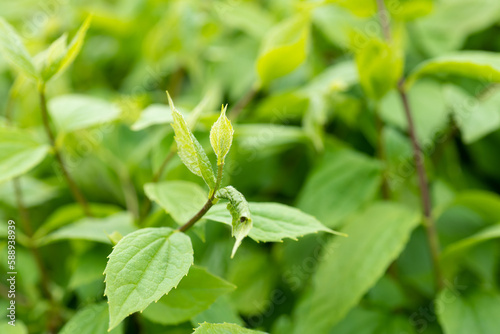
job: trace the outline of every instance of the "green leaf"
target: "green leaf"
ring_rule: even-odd
[[[70,66],[79,53],[83,45],[84,39],[87,31],[90,25],[93,16],[88,16],[73,38],[67,49],[66,55],[65,55],[60,64],[57,74],[64,72],[67,67]]]
[[[411,38],[418,42],[418,47],[427,55],[435,56],[445,54],[461,48],[471,34],[484,30],[498,22],[498,18],[500,15],[500,2],[493,0],[454,0],[452,1],[434,1],[434,7],[430,15],[422,18],[415,22],[415,35]],[[402,13],[404,13],[404,7]]]
[[[42,144],[33,138],[30,132],[11,128],[0,128],[0,182],[7,181],[26,173],[39,164],[46,156],[50,148],[47,144]]]
[[[217,164],[220,165],[224,163],[224,159],[230,149],[232,143],[234,131],[230,121],[226,116],[227,105],[222,107],[221,114],[218,119],[213,125],[210,132],[210,141],[213,149],[217,156]]]
[[[262,203],[250,202],[249,206],[252,216],[253,228],[249,231],[249,236],[256,241],[269,242],[280,242],[287,238],[295,240],[299,237],[312,233],[316,233],[320,231],[336,234],[340,233],[331,230],[323,225],[314,217],[303,212],[298,209],[283,204],[275,203]],[[231,225],[232,218],[227,211],[224,204],[217,204],[204,216],[205,218]]]
[[[60,132],[68,133],[87,128],[115,120],[120,116],[120,109],[114,104],[104,100],[84,95],[74,94],[55,97],[48,102],[48,108],[53,121]]]
[[[228,322],[240,325],[243,325],[243,321],[235,308],[232,304],[228,296],[222,296],[215,301],[208,309],[200,313],[191,319],[191,323],[195,326],[203,322],[218,323]]]
[[[419,140],[425,148],[432,148],[435,141],[436,133],[448,127],[450,114],[449,109],[446,104],[442,89],[442,84],[433,80],[427,79],[420,80],[408,90],[407,94],[412,110],[416,133]],[[380,114],[382,119],[389,124],[394,125],[400,129],[406,131],[408,130],[408,124],[405,113],[400,94],[394,89],[387,94],[380,102]],[[395,161],[401,165],[399,157]],[[408,153],[411,155],[411,149]]]
[[[437,313],[439,321],[443,328],[445,334],[487,334],[496,333],[500,327],[500,319],[498,315],[500,312],[500,295],[496,293],[477,291],[467,295],[460,295],[460,293],[449,289],[445,289],[440,294],[435,301],[442,311]]]
[[[481,216],[486,222],[490,224],[494,224],[500,221],[500,196],[497,194],[492,192],[479,190],[469,190],[458,193],[452,204],[458,206],[462,206],[468,208],[472,210]]]
[[[202,147],[192,133],[182,115],[175,107],[167,91],[169,102],[174,122],[171,124],[175,133],[175,140],[177,144],[179,156],[184,164],[193,173],[203,178],[206,183],[211,189],[215,188],[216,179],[212,168],[211,163]]]
[[[12,63],[15,67],[28,76],[37,80],[39,76],[35,68],[32,58],[26,49],[20,37],[12,26],[0,16],[0,49],[10,63]]]
[[[264,313],[268,309],[271,298],[276,298],[273,294],[274,290],[279,279],[279,270],[274,263],[273,256],[263,248],[253,244],[241,246],[237,261],[230,261],[226,276],[229,281],[238,287],[230,296],[231,300],[231,304],[235,307],[239,314],[246,316],[256,315]]]
[[[218,277],[211,274],[204,268],[193,266],[186,277],[182,279],[177,288],[161,298],[158,302],[150,305],[143,311],[143,316],[151,321],[165,325],[178,324],[189,320],[196,315],[205,310],[221,296],[233,291],[236,287],[230,283]]]
[[[498,106],[500,103],[500,92],[496,91],[482,99],[477,98],[457,86],[450,85],[445,88],[444,92],[447,99],[448,106],[453,112],[454,119],[460,129],[461,138],[466,144],[470,144],[482,138],[488,134],[500,128],[500,113]]]
[[[352,13],[358,16],[365,17],[371,16],[371,15],[375,14],[377,10],[376,3],[370,0],[327,0],[326,3],[333,3],[345,8],[349,9]]]
[[[452,261],[452,259],[457,258],[465,254],[471,248],[482,242],[487,241],[493,239],[500,238],[500,224],[494,224],[496,225],[489,226],[483,229],[471,236],[463,239],[454,243],[450,245],[442,252],[441,257],[441,262],[445,265]]]
[[[399,255],[408,240],[411,232],[419,222],[418,216],[412,211],[393,203],[381,202],[372,205],[352,219],[343,230],[350,238],[335,238],[325,246],[322,258],[314,275],[311,289],[295,310],[295,333],[303,333],[307,332],[320,334],[326,333],[347,314],[347,313],[375,283],[383,274],[392,261]],[[333,288],[325,289],[326,285]]]
[[[108,298],[110,314],[109,329],[116,327],[123,319],[132,313],[143,310],[151,303],[158,300],[176,286],[187,273],[193,262],[193,251],[190,238],[183,233],[165,227],[161,228],[146,228],[127,235],[115,246],[111,254],[105,271],[106,279],[106,285],[105,294]]]
[[[264,332],[247,329],[239,326],[235,324],[223,323],[225,324],[216,324],[204,323],[194,330],[193,334],[253,334],[264,333]]]
[[[142,130],[149,127],[153,125],[160,124],[169,123],[173,122],[172,114],[169,107],[161,104],[151,104],[142,111],[140,116],[138,120],[131,126],[132,130],[137,131]]]
[[[364,308],[358,306],[350,311],[342,321],[332,329],[331,333],[340,334],[377,334],[381,333],[388,334],[412,334],[416,333],[412,323],[406,316],[381,311],[376,309]]]
[[[133,223],[133,218],[131,214],[127,212],[121,212],[106,218],[84,218],[75,222],[75,223],[62,227],[39,240],[39,245],[45,245],[56,241],[69,239],[72,240],[86,240],[109,244],[111,243],[108,236],[115,232],[125,235],[137,230]]]
[[[401,77],[403,68],[403,57],[402,52],[393,45],[378,39],[374,38],[365,41],[362,48],[356,49],[356,53],[355,58],[359,76],[359,81],[367,96],[377,101],[381,99],[387,92],[395,87]]]
[[[442,74],[463,76],[466,77],[489,82],[500,82],[500,56],[498,53],[483,51],[461,51],[450,54],[437,57],[426,61],[422,63],[411,72],[406,82],[406,87],[410,87],[413,83],[422,77],[428,75]]]
[[[58,334],[70,334],[74,333],[85,334],[104,334],[108,333],[108,317],[109,317],[108,306],[106,302],[96,304],[92,304],[78,311],[64,326]],[[111,331],[109,333],[114,334],[123,333],[123,326],[119,326]]]
[[[229,186],[219,190],[215,197],[228,200],[227,209],[231,215],[232,219],[231,225],[232,229],[232,235],[236,240],[230,257],[233,258],[242,241],[249,233],[253,225],[249,205],[244,196],[232,186]]]
[[[266,86],[273,80],[288,74],[294,70],[304,62],[307,56],[307,46],[308,42],[310,25],[309,18],[304,16],[298,15],[280,23],[271,29],[271,30],[265,38],[256,64],[259,77],[263,86]]]
[[[180,225],[184,224],[200,210],[207,201],[207,193],[198,184],[186,181],[166,181],[158,183],[149,183],[144,186],[145,192],[149,199],[159,204],[166,212],[170,214],[175,221]]]
[[[39,205],[54,199],[59,193],[59,187],[53,184],[53,182],[46,182],[42,179],[38,179],[28,176],[24,176],[18,180],[23,196],[24,207],[31,207]],[[14,182],[6,182],[0,185],[0,201],[5,203],[12,207],[17,207],[14,185]]]
[[[61,63],[66,53],[67,38],[67,34],[63,34],[63,35],[52,43],[49,48],[36,55],[34,58],[35,63],[43,81],[46,82],[57,73]]]
[[[303,211],[314,216],[325,225],[332,228],[339,225],[344,219],[375,197],[381,181],[381,166],[378,161],[347,149],[332,151],[327,151],[318,165],[310,175],[298,197],[297,207]]]

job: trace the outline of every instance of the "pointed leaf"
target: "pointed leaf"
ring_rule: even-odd
[[[202,147],[192,133],[182,115],[175,107],[167,91],[169,102],[174,122],[171,124],[175,133],[175,140],[177,144],[179,156],[184,164],[193,173],[203,178],[207,185],[212,189],[214,189],[216,180],[214,174],[210,161]]]
[[[65,71],[66,68],[72,63],[79,53],[83,45],[84,39],[87,31],[90,25],[93,16],[88,16],[73,38],[67,49],[66,55],[62,60],[59,68],[57,72],[59,74]]]
[[[84,334],[107,334],[109,313],[107,303],[103,302],[98,304],[92,304],[78,311],[64,326],[58,334],[71,334],[75,333]],[[111,334],[123,333],[122,325],[109,332]]]
[[[224,163],[224,159],[230,149],[232,143],[234,131],[230,121],[226,116],[227,105],[222,108],[221,114],[217,121],[213,125],[211,129],[210,136],[210,141],[213,149],[217,156],[217,164],[220,165]]]
[[[299,237],[312,233],[316,233],[320,231],[343,235],[328,228],[323,225],[315,218],[295,208],[285,205],[277,203],[262,203],[250,202],[249,207],[252,213],[253,228],[249,231],[249,236],[256,241],[269,242],[280,242],[287,238],[295,240]],[[203,217],[227,224],[231,224],[231,217],[227,211],[224,204],[217,204]]]
[[[46,156],[50,148],[48,145],[42,144],[32,138],[31,133],[21,130],[9,128],[0,128],[0,183],[24,174],[40,163]]]
[[[232,219],[231,225],[232,227],[232,236],[236,238],[236,241],[232,251],[231,258],[234,256],[243,239],[248,235],[253,225],[250,211],[248,203],[243,195],[232,186],[228,186],[218,191],[216,197],[228,200],[227,209],[231,215]]]
[[[307,46],[309,34],[309,17],[297,16],[284,21],[273,27],[264,40],[261,52],[257,61],[257,71],[261,81],[262,85],[266,86],[273,80],[288,74],[294,70],[304,62],[307,56]]]
[[[152,302],[158,300],[176,286],[187,273],[193,262],[193,251],[190,238],[183,233],[164,227],[162,228],[147,228],[139,230],[124,237],[114,248],[111,254],[105,271],[106,279],[106,288],[105,293],[108,298],[110,314],[109,330],[116,327],[123,319],[132,313],[143,310]]]
[[[247,329],[243,327],[233,324],[225,323],[221,324],[217,324],[203,323],[192,333],[195,334],[260,334],[264,334],[264,332]]]
[[[165,325],[178,324],[189,320],[196,315],[205,310],[221,296],[233,291],[236,287],[232,284],[210,273],[204,268],[193,266],[186,277],[182,279],[177,288],[161,298],[158,302],[150,305],[143,311],[143,316],[151,321]]]
[[[438,319],[443,328],[445,334],[484,334],[497,333],[500,326],[500,317],[497,316],[500,312],[500,297],[499,293],[476,291],[468,295],[462,295],[460,291],[452,291],[449,289],[444,289],[436,299],[436,304],[442,311],[437,313]]]
[[[61,63],[67,51],[67,34],[63,34],[63,35],[52,43],[47,49],[36,55],[34,59],[35,63],[43,81],[47,82],[52,76],[58,72]]]
[[[446,55],[440,56],[426,61],[422,63],[411,72],[406,82],[407,87],[411,86],[417,80],[425,75],[438,74],[458,75],[480,80],[491,82],[500,82],[500,55],[494,52],[478,51],[461,51]]]
[[[86,240],[109,244],[112,243],[111,242],[108,236],[116,232],[120,233],[122,235],[126,235],[136,230],[136,228],[133,223],[133,216],[128,212],[121,212],[105,218],[83,218],[69,225],[67,225],[47,235],[39,241],[39,246],[45,245],[60,240]]]
[[[50,114],[59,132],[67,133],[102,124],[103,123],[110,122],[118,118],[120,114],[120,110],[116,105],[104,100],[86,95],[74,94],[69,94],[56,97],[50,100],[48,106]]]
[[[335,238],[328,243],[323,250],[323,254],[313,278],[311,289],[295,310],[294,333],[314,333],[318,334],[329,333],[331,328],[343,318],[347,313],[375,283],[383,274],[387,268],[403,249],[412,231],[420,221],[418,215],[414,212],[397,204],[386,202],[374,204],[352,219],[343,230],[350,238]],[[335,287],[331,289],[325,289],[326,286]]]
[[[198,184],[186,181],[165,181],[165,182],[145,184],[144,188],[146,195],[153,201],[159,204],[166,212],[170,214],[175,221],[180,225],[184,224],[200,210],[207,200],[207,193]]]
[[[4,56],[17,68],[22,72],[36,80],[39,76],[35,68],[32,58],[26,49],[20,37],[11,25],[0,16],[0,48]]]

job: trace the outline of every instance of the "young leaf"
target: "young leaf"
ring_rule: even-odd
[[[326,227],[315,218],[295,208],[283,204],[275,203],[260,203],[250,202],[249,205],[252,215],[253,228],[249,231],[249,237],[258,242],[282,242],[286,237],[297,241],[297,238],[305,235],[322,231],[345,236],[345,234],[336,232]],[[231,218],[223,204],[216,204],[205,216],[205,218],[215,221],[221,222],[229,225],[231,222]]]
[[[388,91],[395,87],[402,74],[403,66],[403,58],[402,53],[396,47],[376,38],[367,40],[365,46],[356,51],[356,63],[358,70],[360,83],[367,96],[377,101],[381,99]]]
[[[425,75],[444,74],[458,75],[480,80],[492,82],[500,82],[500,56],[498,53],[482,51],[461,51],[447,55],[441,56],[425,61],[412,71],[406,82],[406,86],[409,87],[417,80]]]
[[[34,57],[34,60],[43,81],[46,82],[58,71],[60,64],[66,53],[67,38],[67,34],[63,34],[63,35],[51,44],[49,48],[43,51]]]
[[[290,73],[305,61],[307,54],[307,47],[309,32],[309,18],[299,15],[282,22],[273,28],[265,38],[263,44],[257,63],[257,71],[263,86],[267,86],[271,81]]]
[[[190,238],[185,234],[165,227],[160,228],[146,228],[127,235],[114,247],[105,270],[106,280],[105,294],[108,298],[110,315],[109,329],[113,329],[126,317],[132,313],[144,310],[151,302],[156,301],[166,294],[179,283],[183,276],[187,274],[193,262],[193,251]]]
[[[21,130],[10,128],[0,128],[0,182],[3,182],[24,174],[39,164],[46,156],[50,148],[48,145],[42,144],[32,138],[31,133]]]
[[[173,127],[175,134],[175,139],[178,149],[178,153],[182,161],[191,172],[203,178],[207,185],[214,190],[216,181],[215,176],[210,161],[202,147],[191,132],[181,113],[176,109],[167,91],[169,103],[171,109],[174,122],[170,125]]]
[[[39,246],[45,245],[60,240],[86,240],[109,244],[111,243],[108,235],[118,232],[122,235],[126,235],[136,230],[136,228],[133,223],[133,216],[128,212],[121,212],[105,218],[84,218],[75,222],[72,224],[64,226],[39,240]]]
[[[98,304],[92,304],[78,311],[64,326],[58,334],[70,334],[74,333],[85,334],[104,334],[108,333],[108,324],[109,312],[107,303],[103,302]],[[123,332],[122,325],[109,332],[111,334],[118,334]]]
[[[45,82],[47,82],[58,75],[62,74],[67,67],[71,64],[78,54],[83,44],[84,38],[91,21],[91,15],[84,22],[68,47],[67,44],[67,34],[63,34],[59,39],[52,43],[48,49],[41,52],[34,58],[41,75],[41,79]]]
[[[220,324],[216,324],[204,323],[194,330],[193,334],[265,334],[264,332],[247,329],[243,327],[233,324],[226,323]]]
[[[315,170],[311,173],[303,188],[299,194],[297,207],[303,211],[316,217],[328,227],[333,228],[337,226],[351,214],[375,197],[380,186],[382,169],[379,161],[350,150],[327,150],[322,159]]]
[[[496,333],[500,327],[500,317],[497,316],[500,312],[500,296],[498,293],[482,291],[476,291],[468,295],[460,295],[461,292],[453,291],[449,289],[444,289],[436,299],[436,306],[441,308],[442,312],[437,312],[439,322],[442,326],[445,334],[467,334],[471,333],[478,334],[483,334]]]
[[[39,76],[35,68],[32,58],[24,46],[20,37],[12,26],[0,16],[0,48],[2,52],[11,63],[23,73],[36,80],[40,77]]]
[[[205,310],[221,296],[231,292],[236,288],[234,285],[210,273],[204,268],[193,266],[186,277],[182,279],[177,288],[161,298],[157,303],[153,303],[144,310],[143,316],[151,321],[165,325],[178,324],[189,320],[196,315]]]
[[[207,200],[205,191],[196,183],[185,181],[166,181],[158,183],[150,183],[145,185],[144,188],[146,195],[150,199],[158,204],[180,225],[184,224],[200,210]]]
[[[213,149],[217,156],[217,164],[220,165],[224,163],[224,159],[230,149],[232,143],[234,131],[230,121],[226,116],[227,105],[222,107],[221,114],[218,119],[213,125],[210,132],[210,141]]]
[[[227,209],[232,217],[232,234],[236,239],[236,241],[232,251],[231,258],[233,258],[242,241],[248,234],[253,227],[252,220],[248,203],[243,195],[232,186],[228,186],[217,191],[216,197],[228,200]]]
[[[343,231],[348,234],[350,238],[335,238],[325,246],[322,259],[313,277],[312,288],[295,310],[295,320],[294,333],[328,333],[333,326],[346,315],[349,310],[354,306],[366,292],[383,274],[389,265],[403,249],[412,231],[420,221],[418,215],[402,206],[387,202],[381,202],[372,205],[354,218],[350,222]],[[335,288],[325,290],[325,286],[331,286]]]
[[[120,110],[116,105],[104,100],[85,95],[73,94],[69,94],[56,97],[50,100],[48,104],[49,112],[59,132],[69,133],[78,130],[87,128],[116,120],[120,114]]]
[[[67,49],[66,55],[62,60],[58,69],[57,74],[62,73],[74,60],[79,53],[83,45],[84,39],[87,31],[90,25],[93,16],[88,16],[73,38]]]

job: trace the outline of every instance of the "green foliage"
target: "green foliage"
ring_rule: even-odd
[[[32,57],[30,55],[23,44],[21,38],[14,29],[4,18],[0,18],[0,40],[2,52],[9,61],[19,70],[23,73],[33,78],[38,78],[38,74],[35,68]]]
[[[500,324],[499,319],[495,316],[500,310],[500,297],[497,293],[482,292],[478,291],[465,296],[457,295],[457,292],[446,289],[441,292],[437,299],[436,303],[441,303],[443,306],[443,312],[439,314],[439,320],[443,327],[444,333],[448,334],[455,333],[459,334],[464,333],[494,333]],[[476,310],[482,310],[477,313]]]
[[[199,327],[195,329],[194,333],[199,334],[254,334],[263,333],[263,332],[251,330],[238,326],[238,325],[226,323],[222,324],[216,324],[202,323]]]
[[[499,309],[500,167],[500,40],[498,32],[500,2],[496,0],[326,0],[108,1],[98,0],[44,3],[0,1],[0,149],[0,271],[16,273],[16,324],[11,326],[9,316],[0,321],[0,333],[226,333],[445,334],[466,333],[497,334]],[[0,308],[9,307],[9,282],[0,283]],[[15,246],[15,268],[11,263]]]
[[[355,217],[343,230],[350,237],[336,239],[325,247],[325,254],[327,258],[318,268],[314,276],[311,291],[299,305],[295,312],[296,322],[295,333],[301,333],[307,330],[316,333],[325,333],[342,318],[359,300],[362,296],[380,277],[388,266],[401,252],[411,232],[419,222],[418,216],[413,212],[396,204],[380,203],[371,206]],[[329,317],[323,317],[324,310],[334,309],[337,311]],[[343,272],[351,272],[354,276],[337,275]],[[334,287],[328,291],[323,290],[326,285]]]
[[[106,277],[106,288],[105,293],[108,298],[110,319],[109,324],[110,329],[116,327],[125,317],[134,312],[143,311],[152,301],[157,301],[165,294],[178,285],[180,281],[188,272],[193,262],[193,252],[190,239],[186,235],[168,228],[150,228],[139,230],[124,237],[114,248],[105,271]]]
[[[178,153],[182,161],[191,172],[203,178],[206,184],[213,190],[216,182],[213,170],[210,161],[202,147],[189,128],[182,115],[175,107],[169,95],[169,103],[174,121],[172,124],[175,134],[175,138],[178,148]]]
[[[144,316],[151,321],[166,325],[169,324],[178,324],[187,321],[208,308],[211,305],[221,296],[233,291],[236,287],[228,282],[218,277],[211,274],[201,267],[192,266],[187,277],[183,279],[176,289],[159,299],[157,303],[152,304],[143,311]]]
[[[2,128],[0,134],[0,182],[7,181],[18,176],[22,175],[38,165],[45,157],[49,151],[49,146],[38,141],[34,138],[32,134],[25,130],[21,130],[10,128]]]
[[[114,105],[104,100],[82,95],[71,94],[73,95],[63,95],[50,100],[48,106],[51,117],[57,128],[60,133],[69,133],[78,130],[84,129],[112,121],[118,118],[120,114],[120,110]]]
[[[261,85],[266,86],[273,80],[288,74],[294,70],[304,62],[307,56],[307,51],[309,31],[309,17],[302,15],[297,15],[273,27],[271,31],[266,36],[263,42],[259,56],[257,60],[257,71],[260,77]]]
[[[217,165],[220,165],[224,163],[224,159],[230,149],[232,143],[234,130],[228,118],[227,120],[226,113],[227,105],[222,107],[221,115],[218,119],[213,125],[210,132],[210,141],[213,149],[216,154],[217,158]]]

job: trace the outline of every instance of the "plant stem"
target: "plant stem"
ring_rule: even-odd
[[[50,279],[44,264],[40,253],[33,241],[33,232],[28,211],[24,204],[22,190],[19,177],[12,179],[16,202],[20,215],[21,224],[25,233],[28,238],[28,247],[31,252],[40,273],[41,281],[42,293],[49,301],[54,311],[57,307],[56,302],[50,290]],[[5,116],[7,123],[12,123],[13,93],[12,95],[12,88],[8,97]],[[59,316],[51,310],[51,315],[47,325],[47,329],[49,333],[53,333],[58,326]]]
[[[259,90],[259,89],[256,85],[252,86],[250,90],[239,100],[237,102],[228,114],[229,119],[233,120],[237,119],[243,110],[248,104],[255,96]]]
[[[218,170],[217,181],[212,193],[210,197],[204,205],[187,223],[182,226],[178,228],[179,231],[184,232],[188,230],[190,228],[208,212],[210,208],[214,205],[214,201],[215,197],[217,191],[220,186],[222,179],[224,162],[223,164],[218,165]]]
[[[85,215],[91,217],[93,216],[91,212],[88,204],[85,198],[78,187],[75,182],[70,175],[64,163],[61,153],[57,147],[54,134],[51,130],[45,95],[45,85],[40,83],[39,88],[39,94],[41,111],[44,128],[54,152],[55,157],[58,163],[62,173],[74,197],[82,208]]]
[[[384,0],[376,0],[377,2],[378,14],[384,37],[387,42],[390,42],[392,38],[391,33],[389,18],[389,13],[385,5]]]
[[[425,228],[434,270],[435,282],[437,290],[443,289],[444,283],[439,263],[440,249],[438,236],[432,214],[431,201],[427,175],[424,163],[424,155],[420,148],[416,134],[414,121],[410,105],[406,91],[403,78],[399,81],[397,89],[403,104],[405,115],[407,120],[417,174],[418,178]],[[384,37],[387,42],[391,42],[391,33],[388,12],[385,6],[384,0],[377,0],[378,14]]]
[[[434,221],[432,216],[431,201],[430,194],[424,162],[424,156],[419,146],[410,105],[408,99],[404,86],[404,80],[401,80],[398,86],[398,90],[402,101],[409,128],[409,133],[411,141],[418,178],[424,219],[424,224],[426,231],[428,241],[433,264],[437,288],[440,289],[444,287],[442,273],[439,265],[440,245]]]
[[[390,199],[390,189],[387,176],[387,167],[385,146],[383,140],[383,122],[380,116],[379,108],[375,108],[374,111],[375,119],[377,134],[377,145],[376,149],[379,160],[384,164],[382,174],[382,186],[381,190],[383,199]]]

